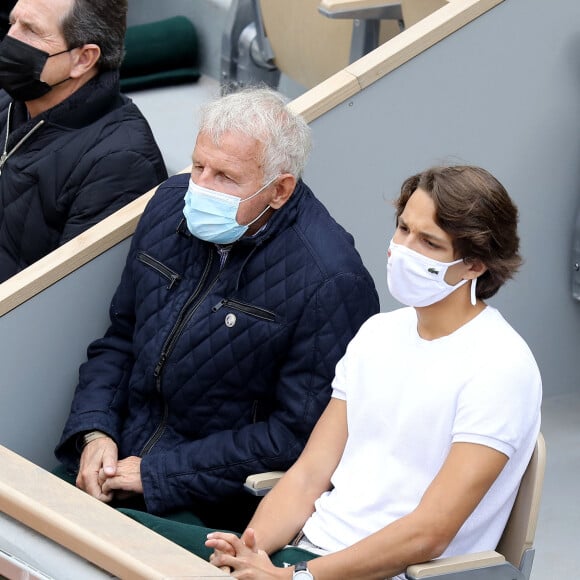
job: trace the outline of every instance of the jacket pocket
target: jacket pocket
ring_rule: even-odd
[[[212,312],[216,312],[223,307],[226,306],[230,308],[257,318],[271,322],[276,322],[277,318],[275,314],[269,310],[239,301],[235,299],[226,298],[221,300],[212,308]]]
[[[177,273],[152,256],[145,252],[139,251],[137,254],[137,260],[153,269],[160,274],[160,275],[168,280],[167,290],[171,290],[174,286],[178,284],[181,279],[181,275]]]

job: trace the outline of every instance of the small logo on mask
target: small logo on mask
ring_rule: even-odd
[[[427,271],[432,274],[438,275],[440,271],[433,267],[429,267]]]

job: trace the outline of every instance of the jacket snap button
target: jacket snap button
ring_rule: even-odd
[[[236,323],[237,319],[235,314],[231,313],[230,313],[226,315],[225,319],[225,323],[228,328],[232,328]]]

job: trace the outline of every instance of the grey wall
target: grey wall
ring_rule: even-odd
[[[391,203],[405,177],[439,162],[462,162],[484,166],[503,182],[521,210],[520,233],[525,264],[519,275],[491,300],[527,340],[535,354],[543,374],[545,394],[579,391],[580,303],[572,299],[572,232],[580,197],[580,3],[576,0],[560,0],[548,3],[537,0],[507,0],[493,10],[399,68],[336,109],[313,122],[315,146],[305,179],[338,219],[354,234],[359,248],[380,289],[383,311],[398,306],[386,290],[386,247],[395,227]]]
[[[78,367],[86,359],[86,348],[91,341],[103,335],[108,325],[108,306],[119,280],[129,246],[129,240],[121,243],[25,303],[0,318],[0,444],[45,467],[53,467],[56,463],[53,452],[64,426],[78,377]]]

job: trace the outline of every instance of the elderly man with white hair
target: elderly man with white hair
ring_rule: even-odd
[[[76,485],[93,496],[117,506],[134,506],[153,514],[194,513],[204,524],[242,530],[256,503],[242,490],[246,476],[256,472],[287,469],[299,456],[314,425],[329,401],[335,366],[361,324],[380,309],[373,282],[354,246],[353,239],[332,217],[300,178],[312,143],[307,122],[290,111],[281,95],[268,89],[253,88],[219,98],[205,106],[193,155],[192,173],[174,176],[160,187],[146,209],[135,234],[121,281],[111,305],[111,325],[105,336],[89,346],[88,361],[80,368],[80,380],[56,455],[76,477]]]

